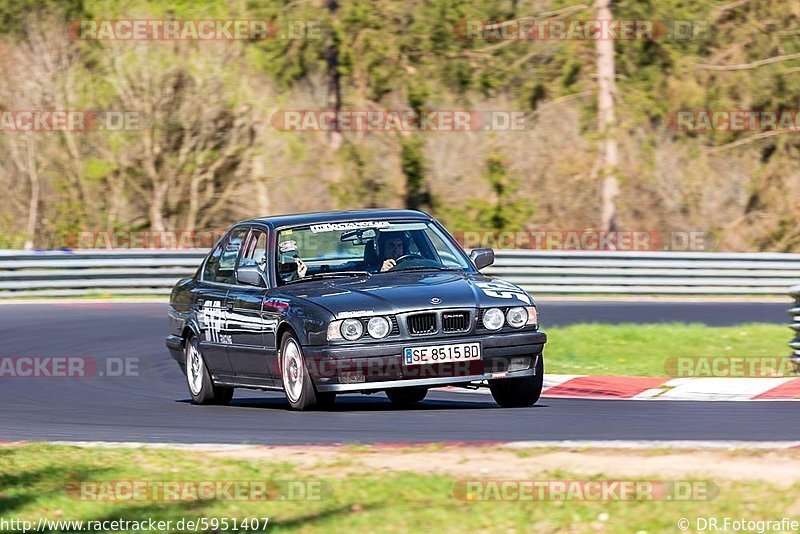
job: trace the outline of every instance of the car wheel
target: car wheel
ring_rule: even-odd
[[[496,403],[500,406],[505,408],[522,407],[528,407],[534,405],[540,398],[543,387],[543,380],[544,370],[543,355],[539,355],[535,368],[535,375],[525,377],[490,380],[489,385],[491,393]]]
[[[426,397],[428,390],[427,388],[423,388],[403,387],[404,388],[387,389],[386,394],[390,401],[395,405],[399,407],[410,407],[420,402]]]
[[[292,409],[302,411],[333,404],[335,400],[335,394],[317,392],[311,378],[299,343],[293,334],[288,333],[283,336],[280,356],[283,386],[288,401]]]
[[[192,399],[196,404],[220,404],[225,405],[229,404],[233,396],[234,388],[219,386],[215,386],[212,381],[199,346],[199,341],[196,336],[192,336],[186,341],[184,350],[187,381]]]

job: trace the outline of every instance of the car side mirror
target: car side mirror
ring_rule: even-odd
[[[257,265],[241,265],[236,271],[236,279],[238,283],[259,287],[267,287],[266,279],[265,279],[264,274]]]
[[[475,265],[478,270],[480,270],[493,264],[495,257],[493,249],[489,248],[479,248],[471,251],[470,258]]]

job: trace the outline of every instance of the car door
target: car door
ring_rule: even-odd
[[[228,350],[231,364],[236,375],[262,379],[274,378],[269,371],[271,359],[275,357],[275,351],[266,340],[273,338],[278,323],[275,314],[264,308],[265,296],[268,290],[266,271],[269,260],[268,248],[269,234],[266,228],[253,226],[250,230],[237,267],[258,265],[265,273],[264,279],[265,283],[264,288],[238,283],[229,292],[227,298],[229,313],[229,327],[231,335],[231,345]]]
[[[228,350],[231,340],[229,325],[228,292],[234,281],[234,271],[242,243],[247,234],[247,228],[236,228],[222,238],[204,264],[201,282],[195,300],[195,310],[200,331],[200,348],[210,372],[214,375],[232,375],[233,370],[229,357]]]

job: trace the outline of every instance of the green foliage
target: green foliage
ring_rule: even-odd
[[[39,17],[54,12],[62,14],[64,23],[86,15],[84,0],[0,0],[0,34],[7,33],[22,35],[26,25],[31,22],[32,16]]]
[[[372,160],[366,147],[348,141],[342,148],[339,155],[346,173],[346,180],[331,185],[331,192],[334,197],[337,206],[342,209],[347,209],[355,207],[376,208],[381,206],[382,195],[384,187],[378,177],[377,172],[371,165]]]
[[[489,199],[479,198],[474,198],[468,201],[465,207],[448,207],[442,209],[443,217],[452,228],[458,231],[479,229],[486,231],[515,231],[522,230],[534,212],[533,201],[518,194],[519,186],[519,180],[508,173],[504,156],[499,153],[492,153],[486,159],[484,172],[482,178],[490,187],[492,194]]]
[[[115,164],[98,158],[91,157],[84,160],[84,178],[91,181],[97,181],[107,177],[112,172],[118,167]]]
[[[406,137],[401,139],[401,163],[402,171],[406,179],[406,195],[405,199],[406,207],[410,209],[430,209],[431,205],[431,194],[425,182],[425,164],[423,152],[424,142],[422,138],[417,136]]]
[[[176,92],[202,76],[192,59],[217,46],[243,51],[249,68],[247,83],[241,83],[241,70],[226,64],[214,75],[226,90],[224,105],[232,111],[244,104],[263,108],[327,108],[331,74],[338,75],[343,109],[413,110],[512,108],[535,113],[536,127],[549,133],[539,114],[557,101],[568,100],[577,118],[574,128],[589,147],[573,162],[569,135],[553,143],[562,150],[548,162],[548,170],[584,190],[597,140],[595,43],[590,40],[498,42],[486,39],[466,39],[460,29],[466,21],[500,21],[523,17],[589,20],[596,17],[590,1],[581,5],[573,0],[485,0],[341,0],[334,2],[191,0],[0,0],[0,34],[9,34],[9,44],[23,44],[27,20],[44,35],[56,33],[60,23],[82,18],[270,19],[282,33],[275,38],[245,43],[147,43],[148,68],[170,82]],[[712,0],[614,0],[611,11],[618,20],[656,20],[658,30],[673,31],[676,21],[692,23],[697,33],[680,39],[661,32],[652,40],[617,40],[615,52],[620,151],[621,217],[637,224],[687,226],[693,216],[710,232],[743,233],[727,227],[739,218],[748,230],[758,221],[771,217],[772,226],[742,238],[742,248],[796,250],[800,245],[797,211],[781,192],[796,186],[796,162],[800,155],[800,138],[788,134],[762,140],[710,160],[705,150],[746,138],[753,132],[675,132],[664,125],[668,113],[683,109],[795,110],[800,99],[800,58],[726,71],[705,69],[702,64],[733,65],[800,53],[800,16],[792,3],[773,0],[728,5]],[[399,136],[360,132],[358,136],[347,133],[338,154],[324,155],[337,168],[321,190],[331,190],[340,207],[389,204],[389,184],[404,180],[404,205],[432,210],[455,227],[509,230],[548,222],[559,207],[557,201],[534,211],[530,180],[538,179],[539,169],[509,170],[506,160],[517,156],[504,148],[486,157],[483,173],[443,172],[431,136],[420,133]],[[121,43],[77,41],[70,44],[78,60],[62,74],[71,85],[70,106],[99,110],[120,105],[119,88],[112,80],[111,58],[125,66],[139,57],[142,49]],[[54,157],[45,173],[58,197],[44,202],[47,221],[54,227],[81,225],[71,218],[100,211],[91,203],[105,195],[106,177],[115,170],[107,155],[123,152],[136,141],[137,132],[105,136],[103,153],[86,154],[79,177],[90,184],[90,198],[79,199],[74,187],[55,171],[64,161]],[[177,112],[196,118],[197,124],[229,120],[225,114],[210,117],[197,110],[180,109],[180,102],[166,100],[153,114],[164,114],[167,135],[160,161],[174,162],[185,131],[170,122]],[[708,198],[742,161],[757,161],[727,203],[739,202],[736,213],[706,218]],[[432,197],[441,175],[456,176],[472,186],[483,179],[492,195],[468,200],[456,208]],[[317,169],[302,168],[320,146],[299,134],[285,145],[292,168],[275,172],[318,181]],[[652,218],[639,222],[649,210],[639,202],[666,174],[672,178],[674,202],[668,206],[653,199]],[[211,145],[184,159],[187,171],[222,152]],[[692,183],[691,166],[702,160],[707,167],[696,175],[718,172],[717,185]],[[273,101],[247,93],[239,86],[259,87],[259,83],[277,93]],[[664,162],[665,144],[684,155],[679,170]],[[132,190],[142,187],[142,170],[134,167],[124,170]],[[211,195],[225,190],[228,178],[223,169]],[[581,195],[584,213],[592,211],[597,199]],[[387,174],[387,155],[399,154],[399,163]],[[303,183],[284,185],[284,191],[303,192]],[[285,38],[290,28],[303,30],[301,38]],[[46,14],[56,22],[56,30],[44,24]],[[183,55],[167,52],[180,45]],[[224,214],[214,224],[227,225]],[[3,225],[8,236],[18,232]],[[537,197],[537,206],[550,200]]]

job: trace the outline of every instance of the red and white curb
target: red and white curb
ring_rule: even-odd
[[[600,399],[661,400],[719,401],[781,400],[785,401],[800,400],[800,378],[736,378],[706,377],[674,378],[616,376],[562,375],[551,375],[545,374],[542,397]],[[488,389],[474,390],[467,390],[459,388],[444,388],[450,391],[489,393]]]

